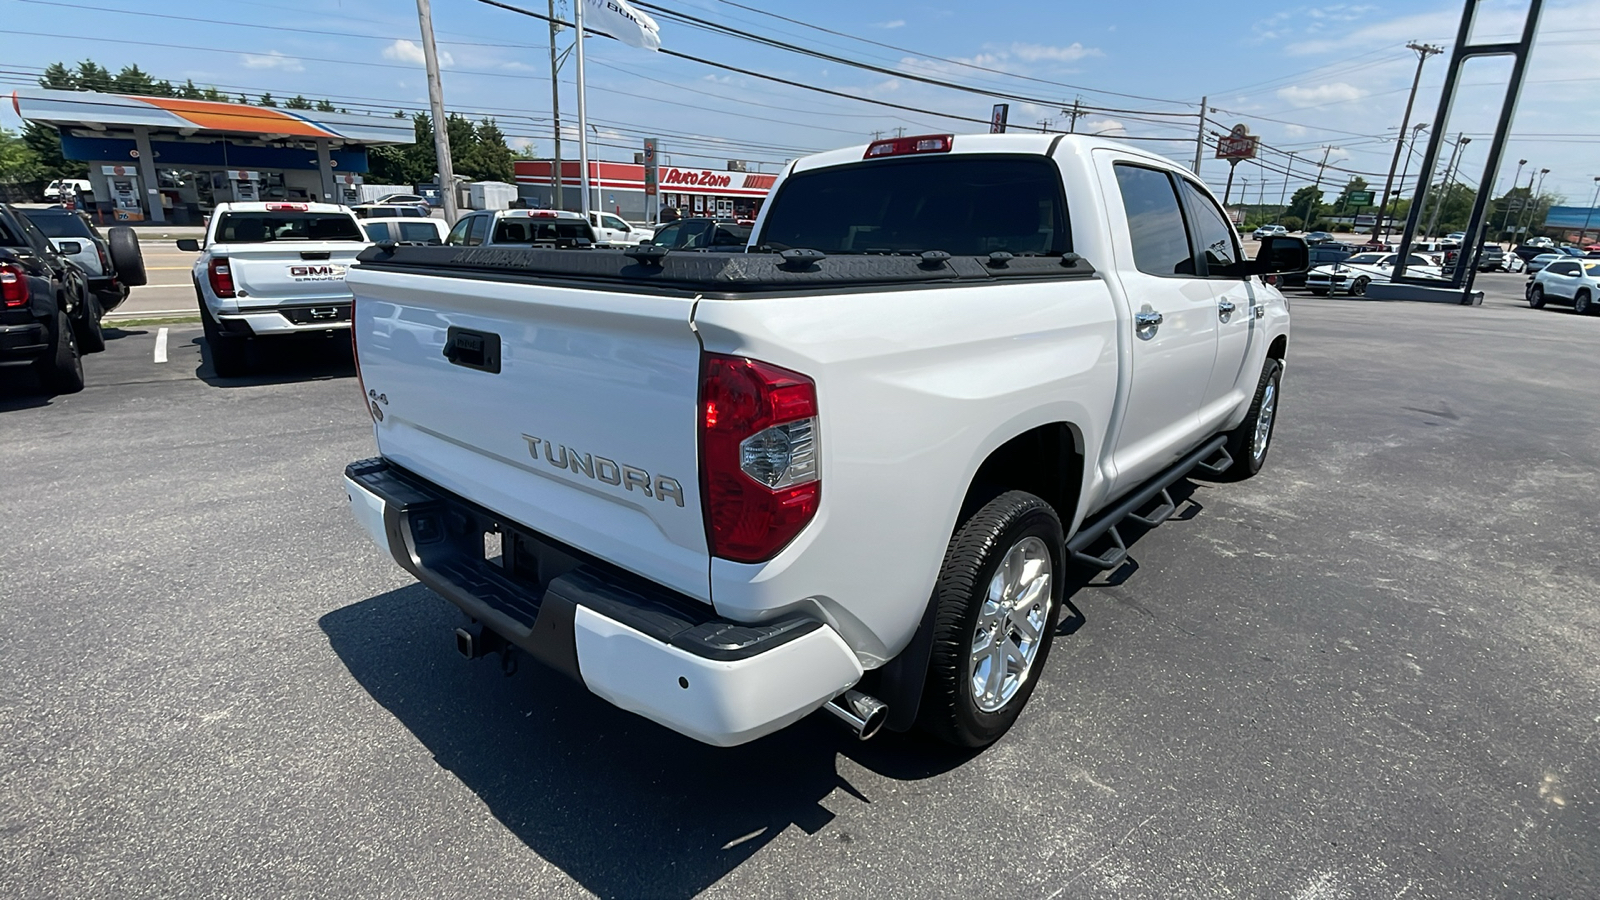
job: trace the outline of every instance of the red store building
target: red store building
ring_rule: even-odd
[[[753,219],[778,176],[770,174],[663,166],[659,168],[660,208],[676,207],[684,216],[709,215]],[[652,207],[645,193],[645,168],[642,164],[590,161],[591,208],[612,212],[634,222],[648,221]],[[563,160],[561,168],[563,189],[560,203],[552,202],[551,160],[524,160],[515,162],[515,175],[520,200],[529,208],[559,208],[576,211],[580,209],[581,175],[579,162]]]

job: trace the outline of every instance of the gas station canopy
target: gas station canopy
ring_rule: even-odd
[[[19,89],[11,92],[11,106],[22,120],[58,127],[65,158],[88,162],[96,206],[123,219],[164,220],[205,214],[216,201],[281,198],[349,202],[367,167],[368,147],[414,143],[414,125],[409,118],[285,109],[200,100],[43,89]]]

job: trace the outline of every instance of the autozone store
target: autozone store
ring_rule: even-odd
[[[661,208],[675,207],[686,216],[711,215],[753,219],[778,176],[769,174],[662,166],[658,171]],[[590,161],[591,207],[613,212],[628,220],[640,222],[649,219],[652,207],[645,193],[645,168],[642,164]],[[580,209],[581,169],[577,161],[561,162],[562,197],[555,203],[551,182],[552,160],[516,161],[515,173],[520,199],[530,208]]]

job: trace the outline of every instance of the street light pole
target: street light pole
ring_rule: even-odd
[[[1414,155],[1415,145],[1420,136],[1420,132],[1428,128],[1429,123],[1420,123],[1412,128],[1412,136],[1406,150],[1404,163],[1397,187],[1400,193],[1404,193],[1406,180],[1409,174],[1409,166],[1411,159]],[[1398,206],[1398,197],[1394,204]]]
[[[550,62],[552,98],[553,152],[551,175],[552,209],[564,210],[564,186],[562,178],[561,122],[559,112],[559,64],[556,48],[557,37],[560,30],[556,16],[555,0],[548,0],[549,16]]]
[[[1513,178],[1512,184],[1505,197],[1505,208],[1502,219],[1502,225],[1500,231],[1501,235],[1505,235],[1511,209],[1511,196],[1515,189],[1520,178],[1520,173],[1523,166],[1527,163],[1527,159],[1519,159],[1516,171]],[[1515,243],[1513,235],[1513,243]]]
[[[1595,203],[1600,203],[1600,176],[1596,176],[1594,179],[1596,186],[1595,195],[1591,202],[1590,206],[1586,213],[1584,225],[1581,231],[1578,243],[1581,250],[1586,239],[1587,229],[1589,225]]]
[[[1470,143],[1471,139],[1466,137],[1462,133],[1458,133],[1458,137],[1446,168],[1439,199],[1435,204],[1428,227],[1424,233],[1429,239],[1433,238],[1444,205],[1448,198],[1450,190],[1453,184],[1453,175],[1459,157],[1465,144]]]
[[[1419,85],[1423,67],[1428,57],[1442,52],[1441,48],[1430,45],[1411,42],[1406,47],[1418,53],[1418,62],[1397,140],[1403,143],[1404,135],[1409,125],[1409,120]],[[1372,233],[1375,241],[1381,243],[1381,235],[1385,222],[1384,211],[1387,207],[1392,189],[1395,170],[1399,161],[1401,148],[1398,143],[1391,162],[1378,215]]]
[[[1280,193],[1280,201],[1276,218],[1282,218],[1285,211],[1285,202],[1287,194],[1287,190],[1292,174],[1292,168],[1296,158],[1296,152],[1289,153],[1289,161],[1285,169],[1285,175],[1283,187]]]
[[[439,176],[441,183],[441,200],[446,222],[453,226],[457,216],[457,203],[455,182],[448,135],[448,123],[442,97],[442,86],[431,18],[431,0],[417,0],[418,10],[430,104],[434,127],[434,138]]]
[[[1546,167],[1538,171],[1538,189],[1534,190],[1533,185],[1534,181],[1533,177],[1534,173],[1530,173],[1530,191],[1526,211],[1521,228],[1525,236],[1531,229],[1537,198],[1542,195],[1542,188],[1543,180],[1551,170]]]

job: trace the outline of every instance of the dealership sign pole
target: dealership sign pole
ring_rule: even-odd
[[[574,5],[575,47],[580,165],[581,210],[586,218],[591,210],[590,186],[584,56],[584,16],[586,7],[594,19],[589,27],[597,33],[615,38],[630,46],[653,51],[661,49],[658,25],[649,16],[637,10],[625,0],[578,0]]]

